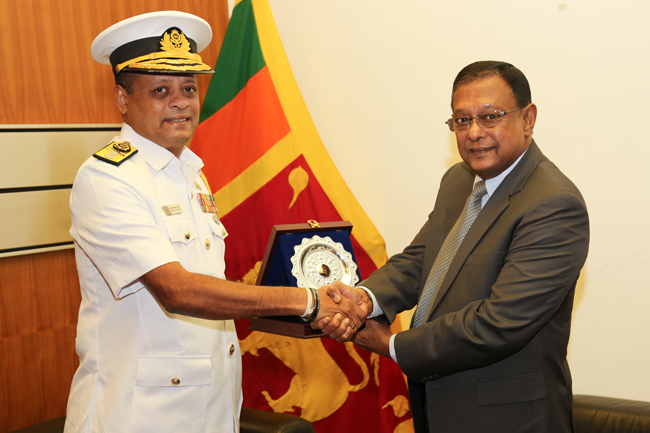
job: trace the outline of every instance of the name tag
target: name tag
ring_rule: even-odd
[[[162,209],[164,213],[168,216],[174,215],[183,213],[182,212],[182,210],[179,204],[169,204],[171,205],[166,205],[162,206]]]

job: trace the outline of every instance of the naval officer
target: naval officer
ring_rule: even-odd
[[[110,65],[115,76],[114,98],[124,122],[120,135],[87,160],[78,171],[71,194],[72,234],[82,294],[76,342],[80,365],[73,379],[67,410],[65,432],[238,432],[241,403],[241,357],[233,319],[272,315],[300,315],[309,320],[341,314],[347,318],[342,325],[347,335],[360,326],[367,312],[347,300],[338,305],[314,289],[256,287],[225,281],[224,242],[228,232],[221,222],[208,183],[201,171],[204,162],[187,147],[199,121],[199,101],[196,75],[214,72],[197,54],[209,43],[212,33],[208,22],[191,14],[167,11],[136,16],[109,27],[94,40],[90,49],[95,61]]]

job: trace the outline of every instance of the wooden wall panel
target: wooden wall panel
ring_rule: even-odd
[[[113,98],[113,78],[110,67],[95,63],[90,56],[90,45],[95,36],[111,24],[137,14],[160,10],[178,10],[193,13],[207,20],[213,28],[213,42],[200,54],[206,63],[215,65],[228,21],[227,0],[114,0],[102,2],[95,0],[0,0],[0,26],[3,36],[0,40],[0,69],[3,74],[3,102],[0,106],[0,124],[80,124],[121,123]],[[0,372],[4,373],[0,387],[0,433],[23,427],[64,415],[72,377],[78,362],[74,348],[80,293],[72,249],[24,256],[0,258]],[[199,76],[199,90],[202,99],[212,76]],[[29,158],[28,152],[22,152],[23,157]]]
[[[78,310],[81,298],[73,250],[46,253],[0,259],[0,369],[3,373],[3,380],[0,386],[0,431],[4,432],[63,415],[72,377],[78,363],[74,348]]]
[[[0,27],[4,36],[0,39],[0,68],[3,72],[3,102],[0,106],[0,124],[117,123],[121,122],[113,97],[113,77],[110,67],[96,63],[90,55],[90,46],[95,37],[104,29],[121,20],[142,13],[160,10],[177,10],[196,14],[209,22],[213,30],[213,42],[200,54],[207,64],[215,65],[228,21],[227,0],[114,0],[110,1],[82,0],[0,0]],[[201,99],[205,94],[211,75],[198,76]]]

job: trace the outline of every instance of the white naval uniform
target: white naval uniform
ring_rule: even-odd
[[[177,261],[188,271],[224,278],[224,247],[225,228],[208,213],[202,211],[197,193],[210,194],[200,175],[202,160],[187,148],[176,158],[169,151],[142,137],[125,124],[117,140],[130,142],[139,152],[118,166],[91,157],[81,167],[74,182],[70,202],[72,221],[70,232],[75,242],[76,259],[82,294],[76,343],[80,364],[72,383],[68,406],[65,432],[146,433],[183,432],[238,432],[241,403],[241,357],[233,320],[205,320],[167,313],[139,280],[143,274],[166,263]],[[177,204],[183,212],[168,216],[161,207]]]

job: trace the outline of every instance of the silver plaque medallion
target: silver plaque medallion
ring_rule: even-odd
[[[295,255],[291,258],[292,266],[292,273],[297,280],[297,287],[318,289],[323,286],[329,285],[336,281],[340,281],[346,285],[353,286],[359,281],[357,274],[357,266],[350,253],[346,251],[342,244],[334,241],[329,237],[322,238],[316,235],[311,238],[304,238],[300,245],[294,246]]]

